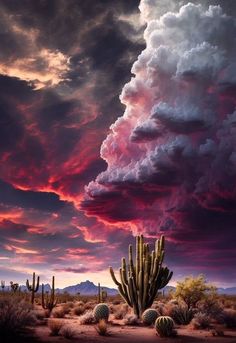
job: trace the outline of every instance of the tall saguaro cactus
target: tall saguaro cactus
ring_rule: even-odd
[[[55,297],[55,278],[53,275],[52,280],[52,284],[50,297],[48,294],[44,295],[44,284],[42,284],[42,305],[43,309],[45,309],[49,311],[49,315],[50,315],[53,309],[57,304],[57,299]]]
[[[121,268],[119,269],[120,277],[120,281],[117,280],[112,267],[110,267],[110,273],[113,280],[117,286],[120,294],[130,307],[133,307],[134,313],[140,318],[144,311],[151,306],[158,292],[158,290],[166,286],[170,280],[173,274],[167,267],[163,267],[162,265],[164,258],[164,236],[162,236],[155,242],[155,249],[150,252],[149,248],[149,244],[145,243],[142,235],[136,237],[136,258],[134,264],[133,257],[133,250],[132,245],[129,245],[129,262],[127,266],[124,256],[121,261]]]
[[[39,281],[40,279],[38,275],[37,279],[37,283],[36,281],[35,272],[33,274],[32,283],[30,286],[28,278],[26,281],[26,285],[29,292],[31,292],[31,303],[34,304],[35,294],[38,291],[39,287]]]

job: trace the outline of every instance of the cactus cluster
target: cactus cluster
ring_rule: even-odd
[[[173,336],[175,332],[174,327],[174,322],[172,318],[168,316],[161,316],[157,318],[155,324],[155,328],[160,337],[169,337]]]
[[[144,324],[149,326],[154,324],[159,315],[158,311],[154,309],[148,309],[144,311],[142,315],[142,320]]]
[[[44,284],[42,284],[42,307],[47,310],[49,311],[49,315],[52,311],[53,309],[57,304],[57,300],[58,301],[55,296],[55,278],[53,275],[52,280],[52,285],[51,289],[50,296],[49,295],[47,292],[45,297],[44,290]]]
[[[124,256],[121,261],[122,265],[119,271],[120,273],[120,283],[116,278],[112,267],[110,267],[110,273],[113,280],[117,286],[120,294],[130,307],[133,307],[134,312],[139,319],[144,311],[151,306],[159,290],[166,286],[171,278],[173,273],[169,271],[168,267],[163,267],[162,265],[164,257],[164,235],[156,241],[155,248],[151,253],[149,250],[149,244],[144,243],[143,236],[141,235],[136,237],[136,262],[133,261],[133,252],[132,245],[129,245],[129,262],[127,266]]]
[[[40,279],[38,275],[37,280],[36,282],[35,271],[33,274],[32,284],[30,286],[28,278],[26,281],[26,285],[29,292],[31,292],[31,303],[34,304],[35,294],[38,291],[39,287],[39,281]]]
[[[98,322],[103,319],[107,321],[109,317],[109,309],[108,305],[104,303],[99,303],[101,304],[96,305],[93,311],[93,315],[96,321],[97,322]]]

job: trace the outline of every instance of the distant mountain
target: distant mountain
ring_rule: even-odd
[[[69,286],[61,289],[59,288],[55,289],[58,293],[62,293],[67,292],[72,295],[77,295],[75,294],[80,293],[82,295],[97,295],[98,293],[98,286],[96,285],[92,282],[88,280],[75,285]],[[219,294],[232,295],[236,295],[236,287],[231,287],[229,288],[218,288],[217,290]],[[107,292],[108,295],[114,295],[118,294],[118,293],[117,289],[113,288],[104,287],[100,286]],[[175,291],[175,287],[171,286],[167,286],[163,289],[159,292],[162,293],[164,289],[164,293],[166,296],[171,291]],[[45,292],[50,291],[51,288],[49,283],[44,285]],[[21,291],[23,291],[27,290],[26,286],[25,285],[21,285]],[[39,291],[40,293],[42,288],[40,284]],[[8,285],[5,290],[10,289]]]
[[[79,283],[79,284],[71,286],[66,287],[62,289],[58,289],[59,292],[67,292],[73,295],[79,293],[82,295],[94,295],[98,294],[98,285],[97,287],[94,283],[87,280],[87,281]],[[119,292],[115,289],[106,287],[102,287],[107,293],[109,295],[115,295]]]
[[[217,290],[219,294],[232,295],[236,295],[236,287],[232,287],[230,288],[218,288]]]

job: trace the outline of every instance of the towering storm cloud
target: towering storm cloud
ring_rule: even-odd
[[[121,102],[126,106],[124,114],[111,127],[111,132],[101,146],[101,157],[107,162],[107,169],[86,187],[87,196],[82,205],[88,214],[109,222],[134,222],[134,231],[140,229],[150,235],[156,235],[158,231],[166,230],[172,240],[185,240],[183,232],[198,232],[203,240],[203,230],[208,230],[209,238],[212,234],[211,227],[214,217],[214,233],[227,229],[229,234],[236,223],[236,119],[235,103],[236,77],[235,51],[236,47],[235,20],[232,15],[234,7],[233,2],[218,1],[218,5],[208,5],[214,1],[206,1],[201,4],[171,1],[162,2],[155,0],[142,0],[140,4],[141,17],[147,24],[144,34],[146,47],[138,57],[131,70],[133,77],[123,88],[120,98]]]

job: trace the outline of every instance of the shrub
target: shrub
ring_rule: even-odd
[[[75,338],[76,334],[76,331],[71,327],[66,325],[62,327],[60,331],[60,333],[64,338],[71,339]]]
[[[19,334],[21,330],[25,329],[26,327],[35,325],[37,321],[35,314],[32,309],[32,305],[28,304],[24,300],[20,300],[15,297],[13,298],[6,297],[0,301],[0,337],[8,337],[15,336]]]
[[[75,306],[73,310],[73,313],[78,316],[79,316],[83,314],[84,314],[85,310],[84,306],[82,305],[77,305],[79,306]]]
[[[213,318],[216,319],[220,317],[223,311],[223,308],[218,301],[215,296],[208,296],[203,300],[199,302],[198,306],[197,306],[200,312],[204,313]]]
[[[52,317],[57,318],[64,318],[66,313],[65,309],[62,307],[61,307],[54,309],[52,312]]]
[[[99,335],[104,336],[106,336],[108,333],[108,328],[106,320],[102,319],[103,320],[99,320],[99,322],[96,327],[96,331],[97,331]]]
[[[128,311],[128,306],[125,304],[120,304],[122,305],[114,306],[113,307],[114,318],[118,320],[121,319],[123,319],[126,315]]]
[[[125,325],[128,325],[135,326],[140,324],[140,321],[136,315],[131,314],[127,314],[125,317]]]
[[[194,329],[206,329],[210,327],[210,318],[207,314],[200,312],[196,314],[195,315],[193,319],[192,319],[191,323]]]
[[[89,311],[87,312],[83,315],[80,316],[79,319],[80,324],[83,325],[93,324],[95,323],[95,319],[93,313],[93,311]]]
[[[48,321],[48,326],[51,332],[51,336],[58,336],[61,329],[64,324],[63,321],[59,320],[52,319]]]
[[[227,309],[223,311],[221,315],[221,322],[228,328],[236,328],[236,312],[235,310]]]
[[[170,305],[166,307],[166,312],[165,310],[166,315],[172,317],[176,324],[181,325],[186,325],[190,323],[194,316],[193,311],[190,307],[190,310],[187,306],[179,305]]]
[[[208,284],[207,283],[204,276],[203,275],[199,275],[199,276],[195,278],[193,277],[189,277],[185,278],[183,282],[177,282],[176,290],[175,293],[175,297],[180,299],[185,302],[188,308],[195,308],[198,302],[201,300],[205,299],[207,296],[215,294],[216,289],[212,285]]]

